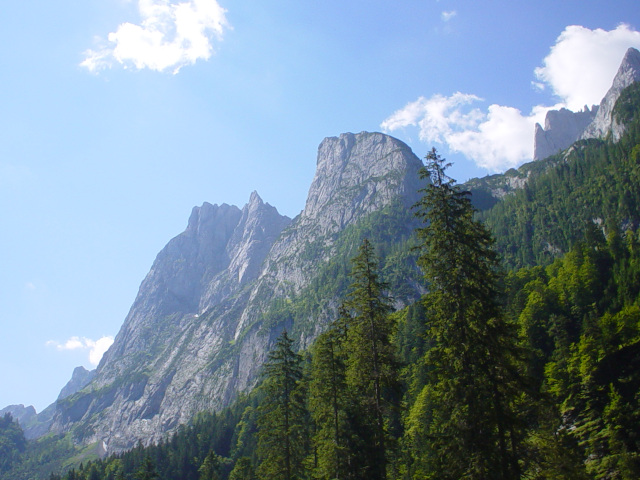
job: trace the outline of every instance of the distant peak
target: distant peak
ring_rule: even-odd
[[[640,51],[632,47],[627,50],[614,79],[613,88],[622,89],[640,79]]]
[[[257,191],[254,190],[250,195],[249,204],[250,205],[258,204],[258,205],[263,203],[263,202]]]
[[[630,47],[625,54],[621,66],[621,68],[626,65],[636,65],[636,66],[640,65],[640,51],[633,47]]]
[[[239,216],[240,210],[238,207],[224,203],[219,206],[216,204],[212,204],[205,202],[199,207],[197,206],[193,208],[188,222],[187,231],[198,231],[203,224],[207,224],[223,218]]]

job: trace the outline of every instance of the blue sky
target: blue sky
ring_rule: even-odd
[[[324,137],[346,132],[385,131],[407,142],[421,158],[432,145],[455,164],[451,174],[460,181],[517,166],[532,156],[533,124],[543,118],[545,109],[559,104],[575,109],[600,102],[627,47],[640,47],[640,10],[636,1],[540,1],[536,2],[428,0],[361,1],[205,0],[58,0],[3,3],[0,9],[4,23],[0,35],[0,219],[2,223],[0,291],[0,405],[33,404],[39,411],[54,400],[76,365],[92,367],[122,323],[158,251],[185,228],[191,208],[204,202],[244,205],[253,191],[291,218],[301,211],[315,168],[317,147]]]

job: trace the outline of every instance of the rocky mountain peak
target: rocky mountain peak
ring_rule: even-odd
[[[288,301],[314,280],[335,254],[332,250],[344,229],[391,205],[408,207],[416,202],[421,182],[417,173],[422,163],[403,142],[379,133],[363,132],[325,139],[318,149],[317,169],[305,208],[294,220],[281,215],[254,191],[242,209],[224,204],[219,206],[206,203],[193,209],[186,230],[170,241],[158,255],[113,345],[104,356],[93,381],[78,393],[58,403],[51,428],[52,432],[75,432],[80,443],[104,442],[110,452],[129,448],[142,438],[145,443],[155,442],[200,411],[220,408],[254,385],[261,366],[284,323],[294,321],[273,313],[274,301]],[[337,300],[329,298],[325,306],[304,321],[310,323],[299,337],[299,345],[306,345],[319,333],[337,308]]]
[[[574,112],[564,108],[557,110],[551,110],[547,112],[545,119],[545,124],[544,129],[540,124],[536,124],[535,128],[534,147],[534,154],[533,159],[537,160],[545,158],[567,148],[576,141],[595,118],[598,110],[598,106],[594,106],[590,109],[586,105],[584,110],[579,112]]]
[[[96,371],[94,370],[89,371],[82,366],[79,366],[74,369],[72,376],[68,383],[62,388],[58,397],[58,400],[62,400],[79,391],[87,385],[92,380],[95,375]]]
[[[624,125],[616,125],[612,117],[613,108],[622,91],[627,87],[640,80],[640,52],[634,48],[629,48],[626,53],[622,61],[611,87],[601,102],[598,112],[593,121],[585,130],[580,137],[581,139],[596,138],[602,138],[611,133],[614,140],[619,139],[624,130]]]
[[[315,175],[310,187],[305,208],[301,216],[307,219],[315,219],[322,216],[334,224],[336,229],[341,228],[350,221],[353,215],[374,211],[398,196],[410,195],[405,199],[408,203],[413,201],[418,183],[416,171],[423,165],[408,146],[399,140],[381,133],[362,132],[358,134],[345,133],[337,137],[328,137],[323,140],[318,149],[317,166]]]
[[[635,82],[640,80],[640,51],[632,47],[627,50],[616,76],[613,82],[612,89],[622,90]]]
[[[283,229],[291,222],[290,218],[279,214],[276,208],[263,201],[255,190],[251,195],[249,201],[242,210],[240,218],[227,244],[226,254],[229,259],[229,264],[223,272],[212,279],[208,286],[207,292],[202,298],[200,306],[201,311],[219,302],[239,286],[257,278],[266,256]]]
[[[611,133],[614,140],[619,139],[624,130],[624,125],[617,125],[611,115],[616,102],[623,90],[635,82],[640,81],[640,52],[634,48],[629,48],[625,55],[609,90],[598,106],[594,106],[590,109],[586,105],[583,111],[573,112],[567,109],[551,110],[547,112],[544,129],[539,123],[535,126],[534,149],[534,161],[545,158],[569,147],[578,139],[603,138]]]

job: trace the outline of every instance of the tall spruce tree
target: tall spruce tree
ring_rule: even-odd
[[[433,149],[426,157],[427,165],[420,170],[420,177],[431,181],[422,191],[423,196],[416,206],[418,215],[426,224],[416,231],[422,248],[418,263],[423,271],[429,292],[423,298],[429,324],[427,333],[431,347],[425,355],[424,361],[428,370],[426,384],[418,395],[407,418],[407,435],[412,452],[413,462],[410,469],[413,478],[460,479],[510,479],[519,477],[517,418],[514,403],[522,386],[519,382],[517,341],[514,327],[505,320],[500,308],[501,281],[498,257],[493,247],[494,241],[487,229],[473,217],[474,211],[468,192],[462,190],[445,172],[449,165]]]
[[[389,425],[393,424],[393,417],[397,411],[398,390],[397,372],[393,346],[391,340],[393,325],[390,315],[392,308],[386,293],[386,285],[378,276],[378,261],[371,243],[365,239],[359,249],[358,255],[352,260],[353,264],[351,275],[353,281],[347,302],[351,314],[346,339],[347,360],[346,369],[346,382],[350,391],[355,392],[356,416],[354,420],[355,435],[360,438],[362,451],[360,457],[362,464],[358,473],[361,478],[376,479],[386,479],[388,462],[391,451]]]
[[[313,442],[316,456],[314,478],[343,480],[354,477],[354,467],[356,463],[356,452],[352,446],[350,420],[352,416],[353,396],[346,385],[346,372],[347,352],[345,344],[349,318],[344,306],[340,306],[340,317],[323,333],[318,337],[313,346],[309,392],[309,407],[315,426]]]
[[[221,466],[220,457],[214,452],[216,451],[211,450],[202,463],[198,470],[200,480],[220,480],[220,470]]]
[[[261,387],[264,393],[264,399],[259,407],[258,428],[258,454],[261,460],[257,473],[259,477],[275,480],[294,480],[304,478],[304,460],[306,453],[306,411],[304,394],[301,385],[302,375],[302,357],[293,350],[293,341],[284,330],[264,365],[264,381]]]

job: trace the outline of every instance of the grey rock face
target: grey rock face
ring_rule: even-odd
[[[335,137],[326,138],[319,146],[317,168],[308,195],[301,221],[306,222],[321,218],[321,226],[327,230],[340,230],[356,216],[376,211],[398,196],[402,197],[407,204],[413,204],[417,198],[418,182],[416,172],[423,165],[406,145],[395,138],[379,133],[363,132],[357,135],[348,133]]]
[[[89,371],[84,368],[84,367],[80,366],[75,368],[73,372],[72,377],[66,385],[62,389],[59,394],[58,399],[59,400],[63,399],[79,391],[87,385],[94,377],[96,372],[95,370]]]
[[[83,391],[58,403],[52,431],[66,432],[79,422],[88,425],[81,442],[105,441],[109,452],[127,448],[140,438],[147,443],[159,440],[165,432],[189,420],[197,412],[228,401],[218,389],[221,385],[213,385],[210,379],[212,355],[228,345],[227,326],[204,312],[213,305],[234,305],[230,297],[236,295],[243,285],[255,278],[268,249],[280,232],[290,221],[254,194],[243,210],[227,205],[218,206],[206,203],[193,209],[186,230],[172,240],[158,255],[113,345],[105,355],[99,366],[95,380]]]
[[[417,173],[422,163],[406,144],[392,137],[379,133],[363,132],[359,134],[346,133],[339,136],[324,139],[318,149],[316,173],[309,190],[304,210],[283,233],[272,249],[266,261],[263,282],[270,281],[278,292],[285,284],[295,293],[308,284],[313,275],[316,260],[306,261],[304,251],[314,245],[314,249],[325,252],[325,261],[331,257],[331,247],[335,234],[372,212],[380,210],[394,200],[400,198],[408,209],[419,199],[418,191],[421,187]]]
[[[534,160],[538,160],[546,158],[567,148],[580,138],[585,130],[595,118],[599,108],[595,106],[590,110],[586,105],[584,110],[580,112],[573,112],[564,108],[547,112],[544,129],[537,123],[535,128],[534,151]]]
[[[13,405],[0,410],[0,416],[9,413],[18,421],[27,439],[36,439],[46,434],[50,429],[55,411],[55,403],[46,408],[38,414],[33,406],[24,407],[24,405]],[[95,370],[89,371],[80,366],[74,369],[72,377],[69,381],[62,389],[57,400],[63,399],[77,392],[87,385],[92,380],[95,375]]]
[[[392,137],[379,133],[362,132],[358,134],[347,133],[323,139],[318,149],[316,172],[308,193],[305,208],[282,233],[271,249],[265,261],[263,271],[251,294],[248,306],[243,312],[235,334],[237,339],[265,305],[259,300],[267,291],[271,297],[284,297],[297,294],[312,281],[320,263],[329,261],[332,256],[332,246],[336,237],[345,227],[356,223],[370,213],[381,210],[392,202],[400,199],[406,208],[410,208],[419,198],[418,190],[422,187],[417,172],[423,164],[406,144]],[[299,339],[302,346],[308,345],[314,338]]]
[[[36,409],[32,406],[25,407],[22,403],[18,405],[11,405],[4,408],[0,410],[0,417],[2,417],[8,413],[12,416],[14,420],[18,422],[21,426],[25,424],[30,420],[36,416]]]
[[[30,440],[38,438],[44,435],[48,432],[51,425],[52,416],[54,411],[54,406],[51,405],[38,414],[33,406],[16,405],[12,405],[0,410],[0,416],[4,416],[6,413],[10,413],[13,418],[19,423],[25,437]]]
[[[575,112],[565,109],[549,111],[546,116],[544,129],[536,123],[534,142],[534,160],[540,160],[566,149],[579,139],[604,138],[611,134],[614,141],[618,140],[624,132],[624,125],[618,125],[612,117],[613,108],[622,91],[635,82],[640,81],[640,52],[634,48],[629,48],[622,61],[611,87],[599,105],[591,108],[586,107],[582,112]]]
[[[187,229],[161,251],[141,286],[137,297],[113,345],[103,357],[93,381],[82,390],[58,402],[52,428],[54,432],[74,431],[77,441],[84,443],[105,442],[108,453],[128,448],[141,440],[145,443],[156,442],[199,411],[217,409],[229,404],[238,394],[254,385],[261,365],[283,326],[262,327],[262,319],[267,305],[275,298],[286,299],[311,282],[319,265],[331,256],[331,246],[340,231],[372,212],[400,199],[409,207],[416,201],[419,185],[416,171],[423,165],[404,143],[382,134],[365,132],[326,139],[319,147],[317,169],[305,208],[293,221],[281,215],[254,192],[244,209],[206,204],[193,210]],[[312,340],[299,338],[301,346]]]
[[[610,132],[615,140],[619,139],[624,130],[624,126],[614,124],[612,116],[613,108],[623,89],[640,80],[640,52],[634,48],[629,48],[626,53],[615,77],[612,86],[603,99],[598,112],[592,123],[588,126],[581,136],[582,139],[597,138],[605,138]]]

